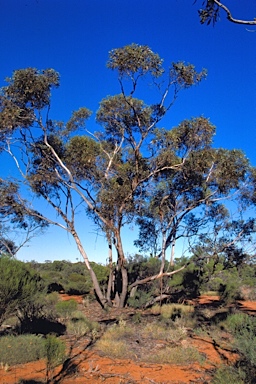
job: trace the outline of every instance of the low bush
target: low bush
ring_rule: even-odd
[[[234,338],[233,345],[239,353],[240,358],[237,364],[240,370],[240,377],[242,373],[246,379],[243,382],[250,384],[255,383],[256,371],[256,336],[255,338],[256,330],[256,318],[245,314],[241,314],[237,313],[237,314],[230,315],[224,323],[224,326],[232,333]]]
[[[66,349],[65,344],[63,341],[52,335],[48,335],[44,341],[44,345],[46,362],[46,371],[47,383],[52,377],[53,371],[55,367],[64,362],[65,358],[65,351]]]
[[[149,354],[147,361],[151,363],[171,364],[180,365],[184,365],[191,364],[196,362],[203,363],[204,359],[203,355],[194,347],[192,347],[185,345],[181,345],[174,347],[168,347],[161,349],[153,354]]]
[[[55,308],[58,316],[63,319],[66,320],[71,317],[72,317],[72,315],[77,309],[77,302],[73,299],[65,301],[60,301],[56,303]]]
[[[3,364],[7,364],[11,366],[18,364],[23,364],[29,362],[38,360],[45,357],[45,340],[41,337],[33,335],[20,335],[18,336],[2,336],[0,339],[0,362]]]
[[[167,341],[171,343],[177,343],[186,338],[187,334],[186,328],[182,326],[178,327],[175,326],[175,322],[174,321],[173,327],[167,327],[164,325],[156,323],[152,322],[154,323],[148,323],[141,331],[141,336],[144,338],[148,339],[157,340],[159,339]]]
[[[212,383],[213,384],[225,384],[232,383],[239,384],[243,384],[246,382],[244,381],[245,377],[244,372],[235,368],[236,367],[228,366],[222,366],[216,370]]]
[[[169,319],[174,320],[178,317],[185,316],[189,316],[194,313],[194,308],[192,305],[178,304],[164,304],[164,305],[160,307],[159,305],[152,307],[151,312],[154,314],[160,314],[162,319],[165,320]]]
[[[248,315],[241,313],[237,313],[229,315],[223,324],[226,329],[230,332],[235,334],[240,333],[241,330],[245,327],[247,322],[248,322]]]
[[[137,309],[142,308],[149,302],[152,297],[152,293],[150,292],[146,292],[141,290],[137,290],[134,296],[128,298],[128,306]]]
[[[237,300],[242,299],[241,294],[241,286],[240,288],[236,278],[235,279],[229,278],[226,283],[222,284],[220,284],[219,290],[219,294],[220,298],[223,303],[223,304],[228,305],[236,301]]]
[[[96,348],[104,354],[113,358],[132,358],[134,355],[132,351],[128,347],[126,338],[134,336],[135,330],[136,329],[125,326],[121,321],[121,325],[116,324],[109,328],[100,339],[96,342]]]
[[[99,331],[100,328],[99,323],[90,320],[86,318],[86,317],[82,312],[78,311],[76,311],[75,313],[74,311],[72,318],[68,321],[67,326],[67,333],[75,335],[76,337],[80,337],[87,334],[91,331],[94,335],[95,334]]]
[[[50,367],[54,367],[58,365],[64,361],[65,355],[65,349],[66,349],[64,341],[60,340],[56,336],[52,335],[48,335],[44,341],[45,357],[47,361],[47,363]]]
[[[196,361],[200,362],[204,361],[202,355],[193,347],[189,346],[186,340],[187,336],[187,329],[173,321],[173,327],[166,327],[163,323],[149,322],[146,324],[141,324],[136,327],[134,325],[130,326],[126,321],[121,319],[118,323],[108,329],[103,336],[96,342],[96,348],[105,355],[115,358],[135,358],[141,361],[159,363],[189,364]],[[148,353],[150,347],[151,353]]]

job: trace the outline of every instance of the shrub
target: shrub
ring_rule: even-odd
[[[248,320],[244,325],[239,331],[235,333],[235,339],[234,343],[237,348],[245,361],[247,365],[256,370],[256,336],[255,338],[256,330],[256,320],[255,318],[251,318],[251,320],[249,316]]]
[[[64,342],[60,340],[56,337],[52,335],[48,335],[44,342],[45,353],[47,372],[46,377],[47,375],[47,381],[51,378],[53,369],[58,365],[64,362],[65,356],[65,346]]]
[[[56,304],[60,301],[60,297],[58,293],[56,292],[51,292],[44,297],[43,304],[43,312],[45,317],[48,318],[55,319],[59,316],[57,316]]]
[[[244,327],[245,327],[248,320],[248,315],[241,313],[234,313],[236,314],[229,315],[224,323],[224,325],[227,329],[229,331],[232,333],[237,334],[239,334]]]
[[[80,337],[90,332],[92,332],[95,334],[98,332],[100,327],[98,323],[88,320],[85,315],[82,312],[78,311],[74,313],[73,314],[72,318],[68,321],[67,326],[67,333],[69,334],[73,334],[77,337]]]
[[[226,269],[220,272],[219,276],[222,280],[222,282],[219,287],[219,292],[220,298],[225,305],[228,305],[239,299],[241,299],[241,291],[242,281],[240,277],[239,276],[237,268],[233,267],[233,268]]]
[[[187,334],[186,328],[182,325],[176,324],[176,322],[173,322],[173,327],[166,327],[165,325],[154,322],[150,323],[147,323],[145,327],[141,330],[141,337],[145,338],[146,339],[157,340],[159,339],[174,343],[178,342],[186,338]]]
[[[22,262],[7,256],[0,256],[0,277],[1,275],[0,284],[0,324],[8,317],[17,314],[24,316],[25,311],[32,308],[35,297],[42,288],[40,278]]]
[[[100,350],[104,354],[113,358],[132,358],[134,354],[130,350],[127,345],[127,338],[133,336],[136,331],[133,329],[124,325],[121,320],[121,325],[116,324],[108,329],[101,338],[97,341],[96,348]]]
[[[129,297],[128,300],[128,305],[131,307],[136,309],[144,307],[150,299],[151,297],[152,299],[152,292],[147,292],[138,289],[133,297]]]
[[[169,319],[174,320],[178,317],[191,315],[194,311],[194,307],[190,305],[178,304],[164,304],[161,308],[161,318],[165,320]]]
[[[131,327],[122,319],[116,324],[108,329],[103,336],[97,342],[96,347],[106,355],[110,356],[113,358],[134,358],[134,356],[140,360],[145,362],[187,364],[197,361],[202,362],[202,355],[194,348],[189,346],[187,342],[186,343],[187,332],[185,328],[174,323],[174,327],[173,328],[154,322],[146,324],[146,326]],[[151,353],[147,353],[150,347]],[[162,345],[159,350],[158,345]]]
[[[238,351],[240,356],[240,360],[238,363],[240,370],[246,376],[245,383],[254,383],[255,378],[256,374],[256,336],[255,338],[256,330],[256,318],[250,316],[245,314],[233,314],[228,317],[225,323],[228,329],[233,333],[234,337],[234,346]]]
[[[245,375],[244,374],[241,370],[237,370],[237,369],[231,366],[223,366],[219,368],[216,370],[212,383],[215,384],[226,384],[231,383],[240,384],[244,384]]]
[[[73,299],[65,301],[59,301],[55,306],[56,311],[58,316],[65,319],[66,320],[72,316],[73,312],[77,310],[77,302]]]
[[[204,359],[203,357],[195,347],[192,347],[180,345],[175,347],[167,347],[158,351],[153,354],[149,354],[147,360],[152,363],[172,364],[181,365],[191,364],[197,362],[203,363]]]
[[[33,335],[21,335],[17,336],[2,336],[0,339],[0,362],[3,364],[7,364],[11,366],[18,364],[22,364],[33,361],[39,360],[45,356],[45,348],[44,339],[41,337]]]

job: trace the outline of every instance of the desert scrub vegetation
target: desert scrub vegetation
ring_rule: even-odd
[[[66,347],[64,342],[53,335],[49,335],[45,338],[35,335],[27,334],[25,335],[21,335],[15,336],[11,335],[7,336],[2,336],[0,339],[0,364],[3,369],[14,365],[23,364],[42,359],[46,359],[47,370],[50,371],[56,366],[64,361]]]
[[[100,330],[100,324],[94,321],[90,321],[81,311],[75,311],[72,316],[67,323],[67,331],[66,329],[67,334],[71,335],[75,335],[75,337],[81,337],[87,334],[91,333],[92,337],[95,338]]]
[[[173,320],[177,317],[185,316],[189,316],[194,313],[194,308],[192,305],[178,304],[165,304],[161,306],[160,305],[156,305],[151,308],[151,313],[155,315],[160,315],[162,319],[171,319]]]
[[[107,329],[103,336],[96,342],[96,349],[105,355],[115,358],[132,358],[141,361],[156,363],[162,363],[189,364],[196,361],[200,362],[204,361],[202,355],[193,347],[189,346],[186,340],[187,336],[187,330],[179,321],[173,321],[173,326],[167,326],[161,322],[154,321],[145,323],[145,321],[135,325],[128,324],[123,320]]]
[[[23,335],[15,336],[11,335],[7,336],[2,336],[0,339],[0,362],[6,365],[6,364],[10,366],[18,364],[23,364],[29,362],[38,360],[45,357],[45,341],[41,336],[32,335],[26,334],[28,335]]]
[[[77,310],[77,302],[73,299],[69,299],[71,300],[63,301],[58,301],[55,306],[55,309],[58,317],[59,317],[65,321],[72,317],[73,313]]]
[[[230,366],[220,366],[215,373],[214,377],[212,381],[212,384],[224,384],[231,383],[240,384],[244,384],[246,383],[245,379],[245,375],[243,371],[234,367]]]
[[[149,354],[147,358],[147,362],[152,363],[172,364],[179,365],[188,365],[197,362],[201,364],[205,361],[205,357],[193,346],[189,346],[185,343],[174,347],[168,347],[162,348],[152,354]]]
[[[233,366],[227,367],[220,367],[215,374],[213,383],[216,384],[231,382],[251,384],[255,384],[256,370],[256,318],[247,314],[239,313],[235,313],[228,316],[227,319],[220,324],[225,330],[229,332],[232,336],[231,346],[237,351],[239,357]],[[233,379],[230,382],[229,377]]]
[[[105,355],[109,356],[113,358],[132,358],[133,354],[128,347],[127,338],[134,336],[134,332],[132,328],[121,325],[114,324],[114,325],[110,327],[96,343],[96,349]]]
[[[54,368],[60,364],[64,362],[65,358],[66,347],[64,342],[53,335],[48,335],[44,341],[44,349],[46,361],[46,375],[47,383],[51,380],[53,373]]]
[[[154,315],[159,315],[160,321],[166,325],[171,327],[175,326],[177,328],[178,324],[183,327],[194,328],[196,322],[196,318],[194,314],[194,306],[190,305],[180,304],[165,304],[161,306],[160,305],[156,305],[151,308],[151,313]]]

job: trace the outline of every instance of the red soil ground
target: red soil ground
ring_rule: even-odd
[[[197,347],[199,351],[205,354],[206,358],[206,362],[202,365],[194,364],[187,366],[160,364],[152,364],[142,363],[130,360],[113,359],[105,357],[101,357],[96,351],[86,349],[86,339],[79,343],[73,350],[72,361],[76,366],[75,370],[71,372],[69,376],[61,377],[59,383],[64,384],[94,384],[103,382],[107,384],[132,384],[136,383],[143,384],[158,383],[165,384],[169,383],[174,384],[191,383],[210,383],[210,372],[224,362],[223,359],[233,360],[237,357],[230,352],[218,349],[211,338],[194,337],[189,339],[189,343]],[[7,372],[3,369],[0,369],[0,384],[16,384],[20,379],[27,380],[33,379],[35,384],[44,381],[46,376],[45,361],[39,361],[19,366],[11,367]],[[242,310],[248,313],[256,315],[256,302],[245,301],[238,303]],[[210,305],[218,301],[218,297],[201,296],[196,303],[202,305]],[[81,296],[72,296],[80,303],[82,302]],[[70,296],[62,295],[63,300],[70,299]]]

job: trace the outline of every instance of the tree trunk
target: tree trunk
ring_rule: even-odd
[[[112,247],[111,238],[109,241],[109,275],[108,282],[107,293],[106,298],[110,306],[111,304],[112,306],[111,295],[111,294],[113,290],[113,270],[112,253]]]
[[[159,273],[159,275],[162,275],[164,271],[166,255],[166,232],[164,231],[162,231],[162,242],[161,259],[161,265]]]
[[[119,288],[119,293],[120,291],[119,297],[120,299],[119,304],[119,308],[124,308],[127,297],[128,289],[128,275],[127,270],[125,266],[125,258],[121,240],[120,231],[116,231],[115,235],[116,239],[116,240],[115,244],[118,256],[118,260],[117,267],[118,269],[116,275],[116,279],[119,279],[119,281],[116,281],[116,285],[121,288]]]
[[[173,267],[174,265],[174,261],[175,249],[175,245],[176,241],[174,239],[171,246],[171,251],[170,262],[170,266]]]
[[[122,265],[121,267],[122,285],[122,291],[120,296],[120,300],[119,307],[122,308],[125,306],[126,298],[127,298],[128,286],[128,275],[126,267]]]
[[[98,299],[103,308],[107,307],[108,305],[107,300],[104,296],[99,285],[97,278],[92,268],[91,267],[88,257],[82,245],[79,237],[75,230],[73,228],[72,233],[72,235],[77,245],[78,249],[84,260],[86,266],[90,274],[94,289]]]

